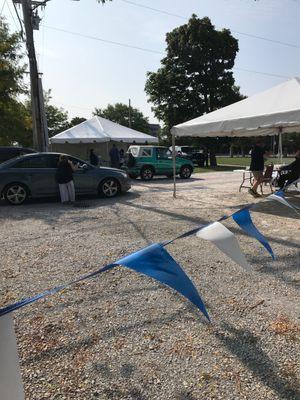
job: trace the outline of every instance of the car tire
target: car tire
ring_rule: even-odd
[[[120,193],[120,184],[117,179],[113,178],[105,178],[99,185],[99,194],[103,197],[109,198],[113,198],[114,197]]]
[[[24,203],[28,198],[29,197],[29,193],[28,188],[24,185],[20,183],[12,183],[8,185],[7,185],[4,191],[4,198],[6,202],[12,205],[20,205]]]
[[[179,174],[182,179],[189,179],[191,176],[192,172],[192,168],[188,165],[183,165],[180,170],[180,173]]]
[[[146,181],[150,181],[153,177],[154,176],[154,172],[153,168],[149,166],[146,166],[142,168],[140,175],[142,180]]]

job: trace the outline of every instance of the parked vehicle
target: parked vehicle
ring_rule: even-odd
[[[33,198],[59,196],[59,189],[55,179],[55,175],[60,153],[36,153],[19,157],[0,164],[0,194],[9,204],[18,205],[24,203],[29,197]],[[78,170],[73,173],[76,195],[89,194],[98,194],[107,197],[113,197],[122,192],[127,192],[131,186],[126,172],[116,169],[104,167],[95,167],[77,158],[67,155],[70,161],[78,165]]]
[[[176,151],[181,153],[182,156],[189,159],[193,161],[193,164],[198,166],[200,167],[204,167],[205,163],[205,151],[199,148],[192,146],[176,146]],[[171,150],[171,146],[169,149]]]
[[[25,154],[35,153],[36,151],[32,149],[28,148],[11,146],[12,147],[6,146],[0,146],[0,163]]]
[[[157,146],[141,146],[133,145],[128,148],[128,153],[130,153],[130,158],[128,157],[124,167],[122,169],[126,170],[131,178],[134,179],[139,176],[144,180],[151,180],[154,175],[165,175],[169,177],[173,177],[173,169],[172,154],[169,148]],[[191,160],[180,157],[176,157],[176,174],[179,174],[182,179],[189,179],[193,171],[193,164]]]

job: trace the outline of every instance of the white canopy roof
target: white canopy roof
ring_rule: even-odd
[[[181,124],[174,126],[171,131],[176,136],[218,137],[227,136],[233,137],[238,136],[256,136],[275,135],[281,127],[283,132],[300,132],[300,78],[293,78],[270,89],[230,105]]]
[[[58,134],[50,138],[50,143],[85,143],[106,142],[113,141],[129,143],[158,143],[158,138],[146,134],[123,126],[100,117],[96,116],[92,118]]]

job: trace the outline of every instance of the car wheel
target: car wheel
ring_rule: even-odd
[[[107,178],[99,184],[99,193],[105,197],[110,198],[115,197],[120,191],[120,185],[118,181],[116,179],[112,178]]]
[[[190,178],[190,177],[192,173],[192,168],[190,166],[186,165],[185,165],[181,167],[180,172],[180,176],[182,179],[186,179]]]
[[[141,179],[147,181],[151,180],[153,178],[154,174],[153,168],[149,167],[144,167],[141,171]]]
[[[7,202],[12,205],[20,205],[24,203],[27,200],[28,196],[28,189],[22,184],[18,183],[14,183],[9,185],[5,188],[4,195],[4,197]]]

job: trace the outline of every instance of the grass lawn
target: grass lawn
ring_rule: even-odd
[[[249,157],[217,157],[217,163],[223,165],[228,165],[245,167],[250,165],[251,158]],[[275,164],[279,164],[280,160],[277,158],[270,158],[266,161],[268,162],[272,162]],[[283,164],[287,164],[293,161],[293,160],[292,156],[291,158],[283,158]]]
[[[232,171],[237,168],[236,166],[228,165],[224,165],[214,168],[209,168],[211,167],[203,168],[195,167],[194,170],[195,173],[204,172],[209,172],[226,171]]]

